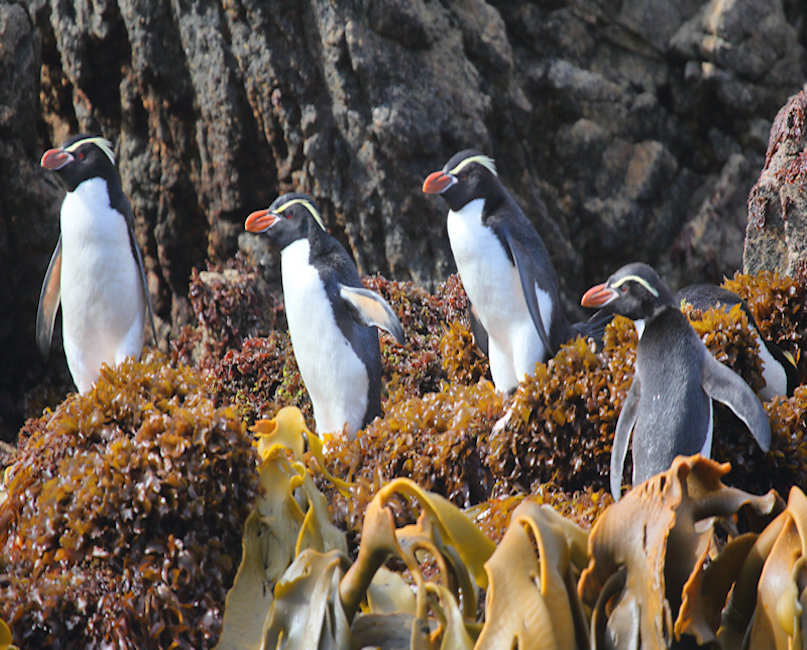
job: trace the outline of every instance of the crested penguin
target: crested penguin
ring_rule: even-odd
[[[363,288],[356,266],[343,246],[326,231],[318,208],[309,195],[298,193],[280,195],[267,209],[255,211],[245,221],[245,230],[254,233],[265,233],[280,251],[282,284],[288,327],[294,353],[302,378],[311,398],[318,433],[330,432],[340,434],[345,430],[350,437],[381,413],[381,359],[376,326],[385,329],[401,344],[404,339],[403,329],[395,313],[380,295]]]
[[[798,373],[795,361],[790,354],[762,336],[755,319],[746,302],[737,294],[727,289],[711,284],[699,284],[685,287],[676,292],[675,299],[677,303],[686,303],[699,310],[704,311],[714,307],[725,307],[729,309],[738,303],[747,316],[749,324],[757,340],[763,375],[767,385],[757,393],[763,401],[769,401],[778,395],[791,397],[798,383]]]
[[[115,365],[129,356],[139,358],[142,350],[147,312],[155,345],[157,338],[142,256],[135,237],[133,211],[122,189],[111,143],[103,137],[82,134],[69,138],[61,147],[47,150],[41,158],[41,167],[56,172],[67,191],[60,210],[60,236],[46,272],[39,300],[36,325],[37,344],[44,357],[48,357],[56,313],[61,303],[63,344],[69,370],[79,392],[88,391],[99,376],[101,364]]]
[[[546,248],[540,236],[499,179],[494,160],[472,149],[455,154],[441,170],[430,173],[423,183],[422,191],[428,194],[440,194],[448,205],[447,229],[451,248],[461,280],[472,306],[471,321],[476,340],[486,343],[493,383],[498,391],[511,392],[526,375],[534,374],[536,364],[555,354],[561,345],[578,334],[597,335],[586,323],[571,325],[561,309],[558,280]],[[600,338],[607,323],[598,322]]]
[[[582,296],[582,306],[604,308],[634,320],[639,334],[634,377],[618,419],[610,462],[610,485],[613,496],[618,500],[621,492],[622,474],[630,437],[633,431],[633,485],[637,485],[656,474],[667,470],[676,456],[700,453],[709,458],[712,444],[712,399],[724,403],[744,422],[763,451],[769,451],[771,434],[768,418],[757,396],[737,374],[714,359],[680,310],[667,286],[650,266],[638,262],[621,267],[603,284],[592,287]]]

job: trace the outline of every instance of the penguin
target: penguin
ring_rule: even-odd
[[[388,332],[401,344],[404,340],[403,329],[395,313],[380,295],[363,288],[356,266],[343,246],[326,231],[319,209],[311,197],[301,193],[288,193],[278,197],[268,208],[251,213],[245,221],[245,230],[254,233],[265,233],[281,253],[281,275],[288,327],[294,353],[304,383],[311,399],[318,433],[330,432],[340,435],[344,431],[351,438],[381,412],[381,359],[376,326]]]
[[[41,167],[55,172],[67,190],[60,212],[60,235],[45,275],[39,300],[36,324],[37,344],[44,358],[48,357],[57,310],[61,304],[63,344],[69,370],[79,393],[85,393],[99,377],[101,364],[115,365],[130,356],[139,359],[144,341],[146,313],[156,345],[157,338],[142,256],[135,237],[133,213],[128,199],[123,192],[111,143],[100,136],[81,134],[68,139],[61,147],[47,150],[41,158]]]
[[[542,239],[499,179],[494,160],[474,150],[465,150],[454,155],[441,170],[430,173],[423,183],[422,191],[427,194],[439,194],[448,205],[447,227],[450,245],[460,277],[472,307],[470,318],[475,338],[488,353],[492,378],[496,389],[504,393],[511,392],[526,375],[533,375],[537,362],[543,362],[555,354],[561,345],[579,334],[598,336],[586,323],[570,324],[561,308],[557,276]],[[597,321],[600,339],[607,322]]]
[[[634,377],[618,419],[610,462],[610,487],[615,500],[620,498],[623,468],[631,433],[633,431],[633,485],[637,485],[656,474],[667,470],[676,456],[699,454],[709,458],[712,444],[712,399],[725,404],[746,424],[761,449],[769,451],[771,431],[765,410],[756,395],[738,375],[712,357],[679,308],[670,290],[649,265],[635,262],[622,267],[604,283],[592,287],[582,296],[581,305],[588,307],[604,308],[632,319],[639,335]]]
[[[686,303],[699,310],[704,311],[714,307],[725,307],[730,310],[734,305],[739,304],[746,315],[750,326],[757,340],[764,378],[767,384],[758,394],[763,401],[769,401],[776,396],[792,396],[798,384],[798,372],[794,358],[790,354],[762,336],[754,317],[745,301],[737,294],[727,289],[711,284],[700,284],[684,287],[675,294],[675,301],[680,304]]]

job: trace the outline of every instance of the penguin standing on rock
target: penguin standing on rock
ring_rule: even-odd
[[[472,150],[465,150],[454,155],[441,170],[432,173],[425,179],[422,190],[428,194],[440,194],[449,206],[447,225],[449,240],[459,274],[476,318],[474,333],[480,332],[479,324],[487,335],[487,345],[493,382],[498,391],[509,392],[526,376],[534,373],[536,364],[555,354],[561,345],[578,334],[595,335],[585,324],[570,325],[561,308],[557,276],[543,241],[515,201],[500,182],[493,159]],[[607,322],[597,322],[600,336]]]
[[[737,294],[724,288],[711,284],[689,285],[675,293],[676,302],[691,304],[694,309],[704,311],[714,307],[731,309],[734,305],[739,304],[746,315],[750,326],[757,340],[763,375],[767,385],[758,393],[763,401],[769,401],[776,396],[792,396],[798,382],[798,372],[794,358],[771,341],[764,339],[746,302]]]
[[[342,245],[327,233],[317,207],[311,198],[305,194],[291,193],[278,197],[269,208],[254,212],[246,219],[245,230],[254,233],[265,233],[281,251],[281,273],[286,313],[292,345],[302,378],[311,398],[318,432],[342,433],[344,426],[350,437],[381,413],[381,359],[376,326],[386,330],[401,344],[404,337],[400,322],[386,301],[376,293],[363,288],[355,265]]]
[[[603,284],[592,287],[582,297],[581,304],[586,307],[604,308],[634,320],[639,335],[634,377],[618,419],[611,457],[610,479],[612,495],[618,500],[621,492],[622,473],[630,436],[633,431],[633,485],[637,485],[656,474],[667,470],[676,456],[700,453],[709,458],[712,444],[712,398],[725,404],[745,423],[763,451],[769,451],[771,434],[767,415],[756,395],[737,374],[713,358],[678,307],[670,291],[652,268],[645,264],[635,263],[622,267]]]
[[[37,343],[44,357],[48,356],[56,313],[61,303],[63,343],[69,369],[79,392],[86,392],[99,376],[102,363],[117,364],[129,356],[139,358],[143,347],[146,311],[156,345],[156,332],[141,251],[136,242],[132,209],[122,189],[110,141],[101,137],[82,134],[69,139],[62,147],[47,150],[41,158],[41,167],[55,172],[68,189],[60,211],[60,236],[45,276],[40,297],[36,323]]]

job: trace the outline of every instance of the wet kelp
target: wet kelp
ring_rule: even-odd
[[[802,647],[804,528],[807,498],[795,487],[786,511],[777,493],[756,496],[720,482],[730,468],[699,456],[677,459],[670,470],[635,488],[599,518],[591,533],[528,496],[511,512],[500,540],[495,544],[465,514],[439,494],[423,490],[413,481],[401,477],[383,485],[368,504],[355,561],[345,553],[344,538],[306,531],[328,530],[321,506],[323,499],[305,470],[305,445],[319,446],[297,411],[284,410],[275,420],[256,424],[263,463],[261,477],[268,490],[248,522],[241,567],[228,599],[220,648],[396,647],[477,649],[511,647],[549,648],[632,647],[664,648],[687,639],[712,648],[737,648],[748,628],[755,647]],[[412,524],[397,521],[401,501],[416,513]],[[249,523],[262,507],[262,534],[256,536]],[[481,590],[485,593],[484,608],[478,607]],[[308,465],[315,474],[322,465]]]
[[[117,647],[201,647],[218,638],[224,594],[233,576],[244,522],[258,489],[254,449],[233,409],[215,407],[207,379],[187,367],[172,368],[154,354],[141,364],[130,360],[113,370],[105,366],[95,387],[84,395],[72,395],[55,410],[25,424],[15,462],[5,470],[6,499],[0,505],[0,571],[6,577],[0,587],[1,615],[11,626],[16,641],[24,647],[113,645]]]

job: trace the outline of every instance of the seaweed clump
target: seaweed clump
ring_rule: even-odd
[[[241,253],[224,264],[209,264],[206,272],[193,268],[189,290],[189,297],[194,314],[197,320],[197,327],[185,326],[172,343],[172,355],[175,361],[209,369],[219,361],[228,350],[239,349],[246,338],[266,335],[279,326],[285,329],[285,319],[281,303],[269,289],[256,267],[250,264]]]
[[[266,338],[247,338],[239,349],[230,349],[211,370],[218,404],[231,404],[241,418],[251,424],[260,418],[271,416],[284,406],[298,406],[308,421],[313,421],[313,411],[309,395],[305,389],[291,346],[290,338],[287,332],[275,330]]]
[[[622,404],[632,381],[636,342],[635,328],[630,320],[618,316],[606,327],[602,353],[596,353],[592,342],[580,337],[563,346],[556,356],[545,364],[537,364],[535,373],[521,382],[506,407],[509,415],[505,425],[490,437],[488,462],[495,477],[512,490],[535,492],[543,483],[552,483],[567,491],[606,487],[610,468],[610,457],[613,434]]]
[[[333,439],[329,442],[329,469],[333,474],[353,480],[355,484],[346,495],[325,485],[334,516],[340,526],[355,533],[360,531],[365,508],[381,485],[395,477],[409,477],[424,489],[441,494],[462,508],[487,500],[495,483],[484,458],[488,433],[502,413],[502,398],[487,380],[472,386],[444,384],[441,390],[422,397],[411,397],[389,405],[385,418],[375,420],[365,429],[358,432],[355,440]]]
[[[472,383],[480,377],[488,374],[487,360],[471,342],[470,335],[461,336],[455,329],[452,336],[460,338],[453,347],[442,342],[447,329],[451,333],[451,323],[457,323],[468,329],[467,309],[469,303],[458,275],[453,274],[432,294],[410,282],[399,282],[388,280],[379,275],[363,277],[365,287],[378,293],[387,300],[400,320],[406,336],[405,344],[401,347],[383,332],[380,337],[382,360],[382,377],[391,401],[423,396],[440,390],[441,382],[458,380],[464,383]],[[467,374],[455,376],[464,362],[467,366]]]
[[[0,616],[8,622],[17,641],[25,647],[42,647],[62,642],[81,647],[208,647],[218,638],[226,589],[235,573],[244,522],[258,489],[252,443],[232,409],[215,407],[207,380],[189,367],[170,368],[155,354],[140,364],[130,359],[113,370],[103,365],[100,379],[90,392],[71,396],[53,412],[27,422],[21,433],[18,456],[6,473],[7,496],[0,506],[0,572],[7,577],[0,587]]]
[[[803,278],[795,279],[767,271],[763,271],[755,276],[736,273],[732,279],[725,279],[723,286],[741,296],[746,302],[763,336],[791,354],[796,362],[798,373],[798,384],[807,383],[807,355],[801,353],[807,346],[807,283]]]

